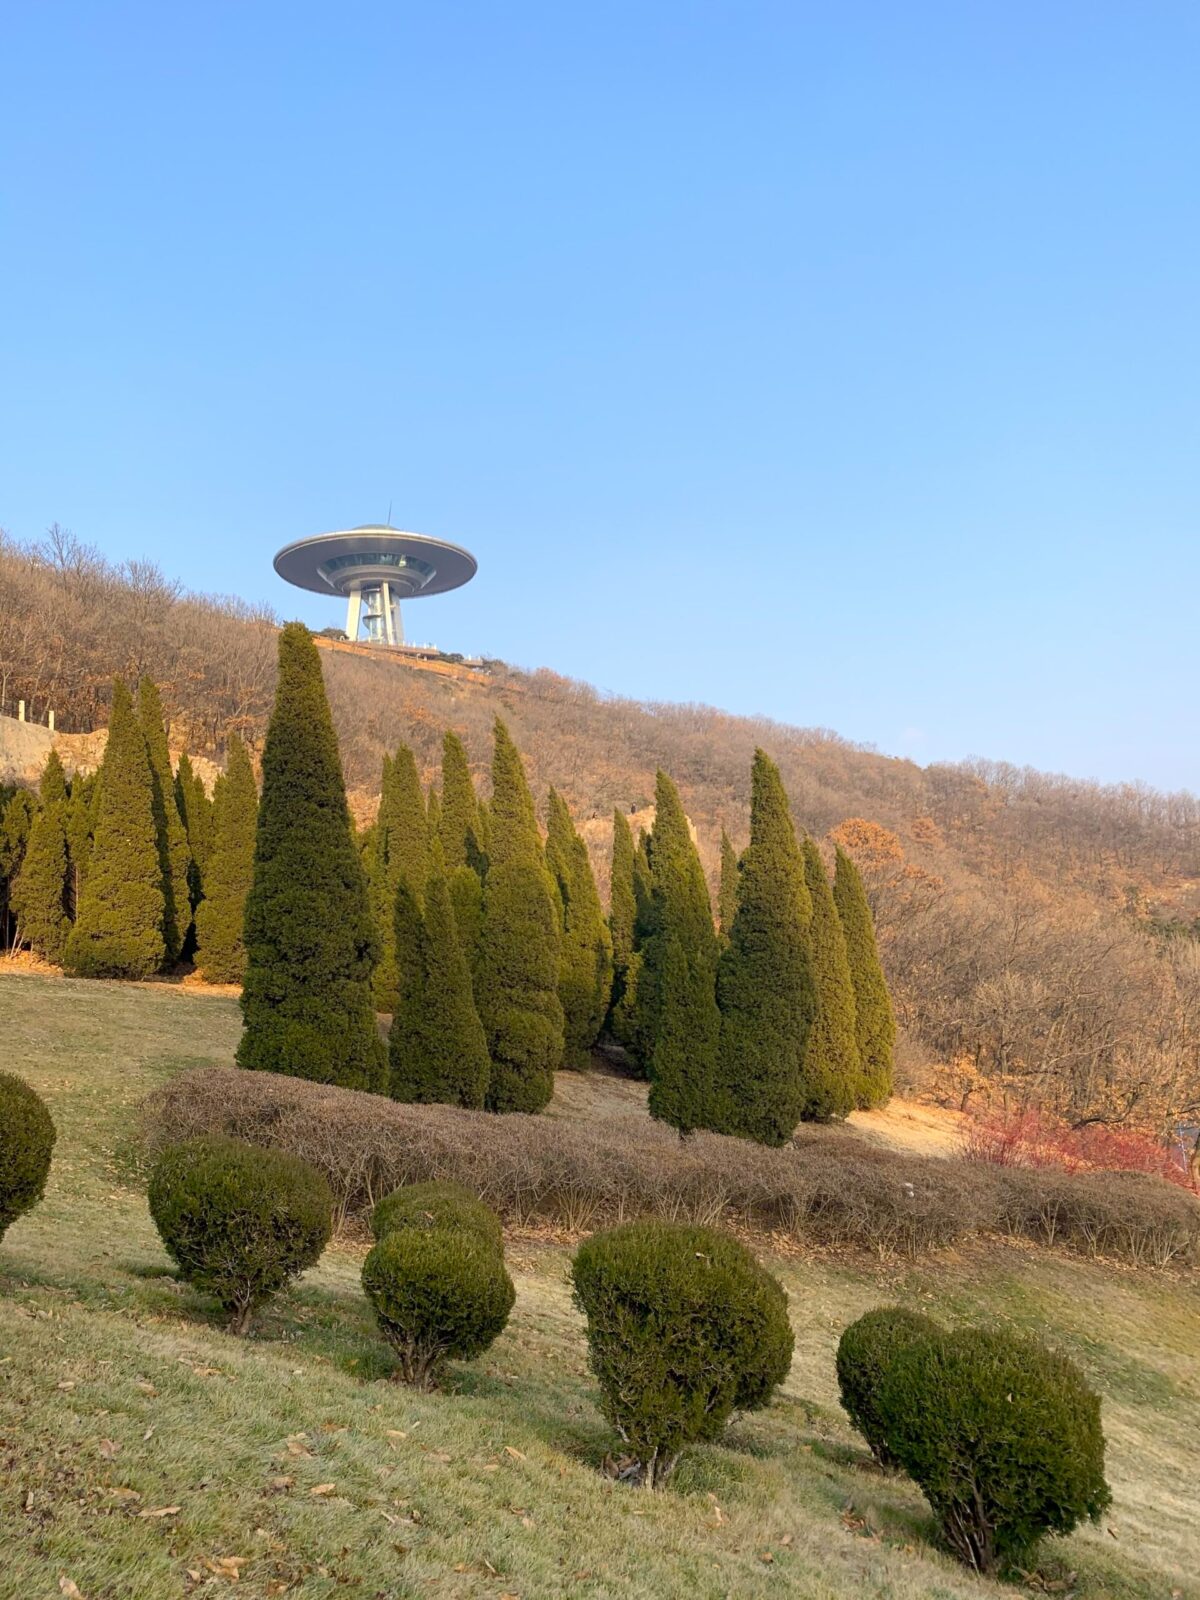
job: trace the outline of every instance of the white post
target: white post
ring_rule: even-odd
[[[53,733],[55,729],[55,713],[53,708],[51,708],[48,713],[48,728],[51,733]]]
[[[24,699],[20,699],[18,703],[18,720],[23,723],[26,719],[26,703]]]

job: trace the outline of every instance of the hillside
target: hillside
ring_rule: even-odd
[[[1071,1119],[1130,1120],[1161,1131],[1200,1110],[1200,949],[1192,919],[1200,906],[1200,804],[1193,795],[1160,795],[1138,784],[1106,786],[989,763],[920,766],[850,744],[825,730],[796,728],[698,706],[673,706],[611,698],[548,671],[525,672],[493,662],[486,673],[438,671],[391,656],[328,650],[322,658],[354,811],[361,822],[373,815],[383,754],[402,742],[412,744],[426,782],[435,781],[443,729],[460,732],[485,793],[492,719],[504,716],[525,758],[536,793],[553,783],[581,822],[604,890],[612,807],[641,812],[652,799],[655,768],[666,767],[680,787],[707,869],[715,876],[721,828],[741,847],[747,838],[750,761],[758,744],[779,763],[799,823],[821,839],[836,829],[867,877],[904,1040],[903,1080],[957,1106],[983,1090],[1037,1096]],[[116,569],[57,529],[38,550],[0,542],[0,712],[24,698],[38,720],[53,705],[60,729],[83,733],[103,724],[110,677],[150,672],[161,685],[176,744],[219,758],[230,729],[261,740],[273,690],[275,637],[273,620],[233,601],[186,595],[147,563]]]
[[[1197,1291],[1190,1279],[1121,1270],[999,1242],[904,1262],[828,1253],[770,1257],[787,1290],[797,1346],[791,1373],[773,1406],[736,1422],[723,1444],[690,1451],[671,1492],[650,1497],[609,1481],[600,1468],[613,1437],[600,1416],[566,1276],[570,1245],[548,1234],[509,1234],[506,1249],[518,1296],[508,1330],[479,1362],[453,1368],[445,1393],[417,1394],[384,1382],[389,1362],[358,1284],[363,1248],[343,1239],[298,1286],[267,1309],[255,1339],[231,1338],[212,1305],[178,1280],[149,1220],[136,1136],[140,1100],[185,1068],[230,1061],[240,1024],[234,999],[161,984],[117,984],[0,973],[0,1025],[11,1063],[45,1096],[60,1131],[47,1195],[0,1243],[0,1451],[7,1489],[0,1503],[4,1595],[105,1595],[137,1600],[234,1593],[256,1600],[283,1594],[608,1599],[682,1594],[958,1600],[981,1593],[980,1582],[931,1547],[927,1510],[911,1483],[874,1470],[838,1404],[832,1357],[841,1327],[871,1306],[901,1300],[955,1325],[978,1320],[1038,1332],[1078,1360],[1101,1395],[1114,1504],[1102,1525],[1045,1545],[1031,1588],[1109,1600],[1200,1600],[1192,1554],[1200,1506],[1193,1467],[1200,1406],[1194,1351]],[[608,1115],[605,1100],[593,1096],[582,1114]],[[1030,1590],[998,1583],[989,1592],[1011,1597]],[[567,1096],[556,1114],[578,1115]]]

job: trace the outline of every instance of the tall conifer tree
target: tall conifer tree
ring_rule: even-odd
[[[720,847],[720,870],[718,900],[718,925],[724,939],[728,939],[737,910],[739,865],[738,858],[725,830],[722,829]]]
[[[612,857],[610,879],[610,935],[613,951],[613,982],[608,1026],[617,1040],[628,1047],[633,1043],[635,1036],[637,969],[641,959],[636,944],[637,907],[634,889],[634,844],[627,818],[621,810],[615,809],[613,815]]]
[[[0,936],[7,944],[11,911],[11,889],[19,873],[36,812],[36,802],[28,789],[0,785]]]
[[[634,855],[633,870],[633,882],[636,912],[635,921],[635,947],[640,949],[650,934],[653,919],[652,912],[652,871],[650,861],[650,837],[644,828],[639,830],[639,835]]]
[[[68,862],[66,828],[67,798],[66,779],[57,750],[51,749],[41,776],[39,788],[40,806],[31,826],[22,866],[12,888],[12,904],[17,916],[19,934],[37,955],[56,964],[63,960],[70,923],[68,912]]]
[[[210,799],[203,782],[194,769],[186,751],[181,754],[175,776],[175,795],[177,808],[183,823],[192,863],[190,879],[193,910],[203,896],[203,876],[214,847],[215,835],[214,798]]]
[[[806,837],[802,845],[806,878],[812,906],[809,945],[814,994],[814,1015],[805,1046],[803,1073],[805,1099],[801,1114],[805,1119],[823,1121],[846,1116],[855,1106],[861,1078],[856,1032],[855,997],[843,931],[820,852],[814,840]]]
[[[225,773],[215,788],[213,848],[205,870],[207,893],[196,912],[197,964],[206,980],[213,983],[240,983],[244,977],[246,957],[243,937],[246,901],[253,878],[258,806],[257,787],[248,752],[236,732],[229,737]]]
[[[244,1029],[238,1052],[239,1065],[355,1088],[384,1091],[387,1083],[387,1051],[376,1027],[370,985],[379,947],[361,863],[351,831],[339,754],[316,648],[305,626],[291,622],[280,631],[277,691],[262,758],[263,787],[258,816],[252,885],[247,899],[245,926],[246,967],[242,999]]]
[[[93,844],[93,832],[98,805],[99,771],[88,774],[75,773],[71,779],[66,814],[66,827],[68,858],[69,913],[74,921],[88,868]]]
[[[656,813],[649,846],[651,873],[650,931],[643,947],[638,982],[638,1037],[651,1081],[649,1104],[651,1114],[685,1133],[709,1125],[720,1028],[715,992],[718,946],[705,876],[676,787],[663,771],[656,778]]]
[[[878,954],[872,915],[859,871],[854,861],[839,848],[837,852],[833,896],[843,930],[856,1004],[856,1030],[861,1074],[856,1102],[863,1109],[884,1105],[892,1094],[895,1023],[889,992]]]
[[[492,1062],[487,1104],[491,1110],[536,1112],[544,1107],[553,1092],[553,1074],[564,1056],[564,1018],[557,990],[561,935],[553,880],[545,865],[533,804],[519,755],[503,723],[496,720],[489,861],[484,900],[484,918],[475,971],[475,995]]]
[[[171,764],[161,698],[157,686],[145,675],[138,684],[138,716],[147,743],[152,779],[154,812],[163,877],[163,936],[168,966],[180,958],[191,924],[191,858],[185,828],[176,803],[175,782]]]
[[[562,941],[558,989],[565,1020],[565,1049],[563,1066],[575,1070],[587,1070],[591,1063],[591,1051],[606,1017],[612,986],[613,959],[611,937],[604,918],[586,845],[577,831],[564,801],[553,788],[549,791],[546,860],[558,888],[562,914]]]
[[[415,1004],[398,1007],[389,1039],[392,1095],[398,1100],[482,1107],[491,1070],[486,1039],[473,998],[471,976],[454,921],[439,840],[431,848],[431,864],[424,895],[424,913],[416,945],[420,955],[420,982]]]
[[[119,679],[114,683],[107,743],[100,774],[96,820],[88,873],[80,896],[75,924],[67,940],[66,966],[84,977],[146,978],[160,969],[165,961],[163,872],[155,810],[154,787],[147,744],[127,686]]]
[[[791,1137],[804,1107],[803,1058],[814,1006],[808,944],[812,907],[786,794],[776,765],[759,749],[753,759],[750,844],[741,861],[737,910],[721,960],[717,990],[722,1020],[715,1127],[770,1145],[779,1146]]]
[[[483,882],[487,867],[483,822],[464,746],[456,733],[447,730],[443,742],[442,781],[438,832],[446,867],[448,887],[460,940],[470,963],[474,961],[483,921]]]
[[[407,883],[419,908],[422,902],[429,869],[429,842],[425,802],[412,749],[402,745],[390,762],[385,758],[380,807],[375,829],[373,877],[377,918],[381,933],[381,957],[373,979],[376,1009],[391,1012],[395,1005],[399,980],[394,924],[396,895],[402,878]]]

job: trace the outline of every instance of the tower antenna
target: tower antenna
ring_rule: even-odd
[[[392,506],[392,502],[390,499],[387,516],[386,524],[389,528],[391,526]]]

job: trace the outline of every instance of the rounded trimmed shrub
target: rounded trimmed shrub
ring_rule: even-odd
[[[42,1196],[49,1171],[56,1134],[55,1125],[42,1099],[25,1080],[14,1074],[0,1072],[0,1239],[12,1222],[35,1205]]]
[[[837,1349],[836,1366],[841,1402],[855,1427],[864,1437],[879,1464],[890,1468],[898,1465],[889,1451],[877,1404],[880,1385],[897,1352],[915,1340],[935,1336],[942,1330],[928,1317],[901,1307],[885,1307],[868,1312],[844,1330]]]
[[[967,1565],[984,1574],[1027,1562],[1032,1548],[1044,1533],[1067,1533],[1084,1519],[1096,1520],[1112,1499],[1104,1474],[1104,1446],[1099,1400],[1073,1362],[1029,1338],[987,1329],[964,1329],[912,1341],[896,1352],[880,1384],[877,1405],[889,1452],[918,1483],[932,1508],[947,1546]]]
[[[384,1197],[375,1207],[371,1216],[371,1227],[376,1241],[401,1228],[442,1228],[469,1234],[482,1244],[503,1253],[503,1238],[500,1220],[493,1211],[462,1185],[447,1181],[430,1181],[405,1186]]]
[[[490,1346],[504,1328],[516,1294],[499,1250],[466,1231],[445,1227],[402,1226],[384,1235],[368,1254],[362,1272],[363,1287],[374,1308],[382,1332],[398,1358],[397,1378],[422,1390],[435,1387],[447,1359],[471,1359]]]
[[[575,1299],[587,1317],[590,1366],[602,1388],[601,1408],[639,1463],[639,1477],[647,1487],[660,1487],[670,1476],[685,1445],[719,1437],[733,1411],[764,1406],[790,1368],[793,1340],[783,1288],[736,1239],[711,1228],[644,1219],[593,1236],[580,1247],[572,1264]]]
[[[193,1138],[163,1151],[148,1183],[149,1208],[162,1240],[186,1281],[215,1298],[229,1314],[231,1332],[246,1333],[255,1308],[318,1260],[331,1235],[333,1206],[329,1187],[320,1173],[301,1158],[220,1135]]]

